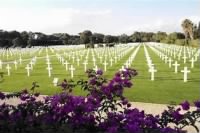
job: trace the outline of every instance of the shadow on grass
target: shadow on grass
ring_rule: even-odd
[[[191,78],[187,80],[189,81],[187,82],[196,82],[200,83],[200,79],[198,78]]]

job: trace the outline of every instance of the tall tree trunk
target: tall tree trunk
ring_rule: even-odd
[[[191,40],[195,39],[193,37],[193,31],[190,31],[189,34]]]

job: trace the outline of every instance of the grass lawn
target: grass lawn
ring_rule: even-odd
[[[179,62],[181,65],[177,74],[174,73],[174,67],[170,68],[154,52],[148,45],[146,46],[149,54],[158,72],[155,73],[155,81],[150,81],[150,73],[148,72],[148,68],[145,57],[143,44],[141,46],[134,60],[131,65],[131,67],[136,69],[139,74],[133,80],[134,86],[130,89],[125,89],[125,96],[131,101],[143,102],[158,103],[169,103],[174,102],[178,104],[184,100],[194,101],[200,98],[200,85],[199,87],[200,79],[200,64],[199,60],[195,63],[195,67],[191,69],[189,63],[184,64],[183,61]],[[50,61],[52,65],[52,77],[49,78],[47,69],[46,59],[41,57],[46,56],[46,52],[45,47],[39,55],[38,51],[32,54],[33,55],[27,54],[23,55],[22,59],[33,57],[37,55],[38,59],[31,72],[30,77],[27,77],[27,73],[25,69],[26,64],[30,62],[30,60],[27,60],[22,63],[22,65],[18,65],[18,69],[16,71],[13,64],[11,64],[12,69],[11,72],[11,76],[7,76],[7,71],[4,64],[2,71],[1,69],[0,72],[5,72],[3,79],[0,83],[0,91],[9,92],[18,91],[22,89],[31,87],[32,82],[36,81],[41,86],[36,90],[44,94],[50,95],[53,94],[58,93],[62,90],[58,87],[54,87],[52,82],[54,77],[58,77],[60,82],[65,78],[70,80],[70,72],[65,70],[65,66],[61,65],[61,64],[55,55],[55,52],[60,54],[71,63],[75,67],[74,78],[73,80],[77,81],[79,79],[86,79],[84,71],[83,59],[80,61],[80,65],[78,67],[76,61],[74,63],[68,59],[68,56],[64,56],[64,52],[68,53],[72,51],[72,49],[65,49],[58,51],[53,52],[48,48],[48,53],[50,57]],[[121,68],[121,67],[134,51],[137,48],[135,47],[131,49],[128,47],[126,48],[122,48],[120,52],[127,51],[121,59],[121,60],[116,63],[113,63],[113,67],[107,66],[107,70],[105,73],[105,77],[109,79],[113,76],[115,72]],[[191,71],[188,75],[189,79],[187,83],[183,83],[183,73],[180,72],[184,66],[188,66]],[[88,64],[87,68],[93,68],[92,55],[92,51],[90,49],[88,59]],[[73,93],[77,95],[82,95],[87,94],[79,88],[75,88]],[[97,60],[97,66],[102,69],[105,67],[100,62],[98,57],[97,52],[93,52]],[[4,61],[8,61],[16,59],[20,59],[16,56],[13,56],[8,58],[0,56],[0,59]],[[83,52],[83,58],[87,55],[87,50],[80,49],[76,49],[77,53]],[[108,51],[103,51],[103,55],[111,53],[112,56],[113,50]],[[109,57],[108,55],[107,61],[109,61]]]

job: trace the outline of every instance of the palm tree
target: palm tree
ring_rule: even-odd
[[[182,23],[181,25],[183,29],[185,35],[185,39],[188,40],[189,36],[192,41],[193,39],[193,24],[191,20],[187,19],[185,19]]]

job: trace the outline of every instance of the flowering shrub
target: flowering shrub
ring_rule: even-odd
[[[200,100],[194,103],[197,109],[193,111],[188,111],[191,105],[186,101],[180,104],[182,108],[170,107],[160,115],[153,116],[152,114],[145,114],[145,112],[132,107],[128,100],[123,95],[124,88],[131,88],[133,84],[131,81],[137,74],[136,70],[128,68],[123,71],[120,71],[115,74],[114,78],[108,81],[103,77],[103,73],[101,70],[95,71],[91,69],[87,70],[88,81],[81,80],[76,83],[71,81],[64,80],[60,85],[63,89],[62,93],[46,97],[41,101],[36,100],[39,95],[34,89],[39,86],[34,82],[31,93],[26,90],[22,90],[21,92],[10,94],[5,94],[0,91],[0,99],[3,100],[15,97],[19,98],[22,102],[15,106],[4,103],[0,105],[0,133],[49,133],[53,132],[60,133],[69,133],[73,132],[82,133],[124,133],[185,133],[182,129],[186,126],[193,126],[199,132],[199,128],[195,125],[198,121],[200,117]],[[75,96],[71,94],[72,88],[79,86],[84,90],[88,91],[87,96]],[[185,113],[180,113],[181,109],[185,111]],[[173,128],[168,124],[175,124]]]

